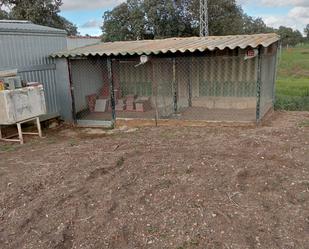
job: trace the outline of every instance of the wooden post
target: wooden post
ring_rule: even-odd
[[[36,123],[39,137],[42,138],[42,132],[41,125],[39,117],[36,118]]]
[[[17,123],[18,135],[19,136],[20,144],[24,144],[23,135],[21,127],[21,123]]]

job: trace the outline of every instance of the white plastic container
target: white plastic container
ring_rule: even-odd
[[[9,125],[42,115],[46,114],[46,107],[43,86],[33,86],[31,87],[27,87],[14,90],[10,90],[0,91],[0,125]]]

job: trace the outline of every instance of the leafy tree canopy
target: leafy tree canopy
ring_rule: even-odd
[[[38,24],[58,28],[63,29],[67,31],[69,35],[77,35],[77,27],[73,24],[63,17],[59,15],[60,9],[61,4],[62,6],[62,0],[0,0],[0,18],[3,19],[29,20],[36,24]],[[3,10],[3,6],[5,6],[11,11],[7,12]]]
[[[296,30],[294,30],[291,28],[283,26],[280,26],[277,32],[281,37],[283,46],[294,46],[302,42],[303,42],[304,39],[300,31]]]
[[[307,24],[304,30],[304,32],[306,35],[307,40],[309,40],[309,24]]]
[[[103,31],[103,39],[106,41],[125,40],[148,39],[178,36],[191,36],[199,34],[199,0],[129,0],[117,6],[112,11],[106,11],[103,16],[104,22],[102,29]],[[268,32],[273,31],[265,25],[261,18],[255,19],[244,14],[242,8],[236,4],[235,0],[209,0],[209,29],[210,35],[221,35]]]
[[[194,36],[199,35],[199,0],[127,0],[127,1],[104,13],[103,17],[104,21],[102,28],[104,41],[149,39],[181,36],[179,37]],[[270,28],[265,24],[261,18],[254,18],[244,13],[241,6],[237,5],[236,0],[208,0],[209,16],[209,31],[210,35],[222,35],[245,34],[277,32],[283,38],[283,45],[289,45],[293,46],[303,41],[302,35],[299,31],[284,27],[277,29]],[[305,31],[309,38],[309,24]]]

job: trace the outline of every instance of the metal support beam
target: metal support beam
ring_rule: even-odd
[[[115,102],[114,84],[113,79],[112,61],[110,57],[109,58],[108,56],[107,61],[108,77],[110,89],[110,98],[111,102],[112,116],[112,121],[114,125],[116,120]]]
[[[256,113],[256,122],[259,123],[261,116],[260,118],[261,112],[261,93],[262,75],[262,69],[261,71],[262,63],[262,50],[260,47],[258,50],[258,61],[257,78],[256,92],[257,96]]]
[[[191,107],[192,107],[192,77],[191,73],[193,61],[193,57],[189,57],[191,58],[187,60],[189,61],[188,69],[189,73],[188,71],[189,78],[188,83],[188,106]]]
[[[72,69],[71,60],[68,58],[67,60],[69,76],[70,91],[71,95],[72,103],[72,116],[74,124],[78,123],[77,122],[76,112],[75,103],[74,90],[74,86],[72,78]]]
[[[177,104],[178,96],[178,87],[176,79],[176,60],[177,59],[173,58],[173,80],[172,84],[173,90],[173,98],[174,108],[174,112],[175,114],[178,110],[178,102]]]
[[[200,0],[200,35],[201,37],[205,37],[209,36],[209,30],[208,13],[208,0]]]
[[[273,108],[274,108],[276,100],[276,92],[275,90],[277,77],[277,73],[279,60],[279,56],[280,56],[278,52],[281,46],[281,41],[276,43],[275,60],[274,65],[275,69],[273,70],[275,70],[274,74],[272,93],[272,98]]]
[[[158,108],[158,83],[156,77],[156,69],[155,71],[156,65],[154,60],[151,61],[152,71],[151,79],[152,85],[152,90],[155,102],[155,126],[158,126],[159,113]]]

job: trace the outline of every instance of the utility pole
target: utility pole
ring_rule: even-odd
[[[208,0],[200,0],[200,37],[205,37],[209,36],[208,21]]]

